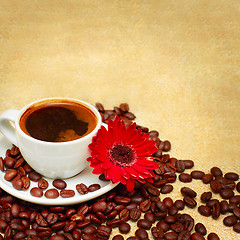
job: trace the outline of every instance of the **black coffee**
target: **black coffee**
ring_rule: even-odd
[[[97,119],[93,112],[85,106],[80,104],[76,102],[65,101],[63,102],[45,102],[40,104],[34,105],[25,111],[20,120],[20,126],[23,131],[30,136],[36,139],[49,142],[63,142],[68,141],[75,140],[84,136],[88,134],[95,128],[97,123]]]

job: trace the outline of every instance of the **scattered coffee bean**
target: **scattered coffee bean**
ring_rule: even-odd
[[[59,197],[59,193],[57,189],[53,188],[49,189],[44,193],[44,194],[46,198],[54,199],[55,198]]]
[[[64,189],[67,187],[67,184],[64,180],[60,179],[55,179],[52,183],[52,185],[58,189],[61,189],[59,190]]]
[[[30,194],[35,197],[42,197],[43,195],[43,190],[37,187],[33,187],[30,191]]]
[[[190,174],[186,173],[181,173],[179,176],[179,180],[182,182],[187,183],[192,181],[192,176]]]
[[[232,215],[225,217],[223,220],[224,225],[228,227],[232,227],[233,226],[237,223],[238,219],[236,216]]]
[[[62,189],[60,192],[60,196],[64,198],[69,198],[75,196],[75,191],[71,189]]]
[[[197,223],[195,226],[195,231],[200,234],[204,236],[205,235],[207,234],[207,231],[205,226],[201,223]]]
[[[195,170],[191,172],[191,175],[193,179],[202,179],[205,174],[203,171]]]
[[[220,240],[220,239],[216,233],[211,233],[207,236],[207,240]]]
[[[98,184],[91,184],[88,188],[89,193],[90,192],[93,192],[101,188],[102,187]]]

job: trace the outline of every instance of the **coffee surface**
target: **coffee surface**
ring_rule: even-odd
[[[91,132],[95,128],[96,124],[96,118],[94,114],[89,109],[84,106],[77,103],[67,102],[62,103],[47,103],[29,108],[23,115],[20,120],[20,126],[23,131],[27,134],[31,136],[36,139],[49,142],[63,142],[68,141],[75,140],[84,136]]]

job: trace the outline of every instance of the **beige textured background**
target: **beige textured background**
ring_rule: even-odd
[[[52,0],[34,1],[0,0],[0,113],[9,108],[19,109],[31,101],[46,97],[63,96],[82,99],[94,104],[98,101],[103,103],[108,110],[123,102],[128,102],[132,111],[137,117],[136,121],[140,124],[159,131],[161,139],[169,139],[172,144],[171,155],[180,159],[194,159],[196,169],[203,169],[206,173],[213,165],[218,165],[225,171],[235,171],[240,173],[239,159],[240,153],[240,106],[240,53],[240,2],[236,0],[197,0],[115,1],[108,0],[100,1],[77,0],[61,1]],[[195,211],[191,211],[196,220],[206,223],[208,230],[217,232],[222,239],[240,239],[239,235],[223,225],[221,219],[217,221],[202,217]],[[198,185],[199,194],[209,188],[195,181],[191,186]],[[178,192],[182,185],[178,182],[171,196],[176,197],[180,196]]]

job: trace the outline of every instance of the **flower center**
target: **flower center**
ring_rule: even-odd
[[[110,157],[113,162],[118,165],[126,167],[126,166],[130,166],[134,163],[135,157],[134,151],[129,146],[120,144],[117,144],[113,146],[113,147],[110,151]]]

